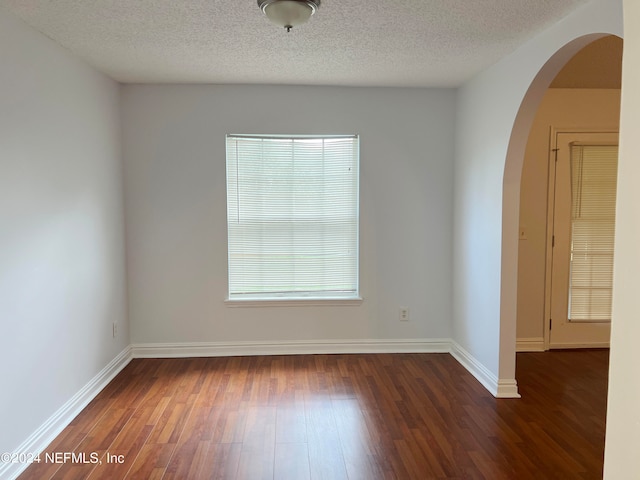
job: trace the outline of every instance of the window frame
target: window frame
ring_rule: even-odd
[[[342,306],[359,305],[363,302],[360,290],[360,156],[360,136],[356,134],[338,135],[299,135],[227,134],[225,140],[226,151],[225,158],[225,163],[227,171],[225,180],[226,190],[227,224],[227,296],[224,303],[231,307],[239,307],[244,306],[253,307],[276,306],[317,306],[338,305]],[[348,138],[355,139],[355,154],[352,158],[357,172],[355,180],[355,253],[353,258],[355,262],[355,283],[354,295],[338,296],[325,295],[314,296],[312,292],[298,295],[286,295],[293,292],[285,292],[281,294],[231,294],[231,236],[229,228],[229,220],[231,213],[229,200],[230,176],[229,168],[230,164],[229,154],[230,140],[243,137],[259,139],[306,140],[312,139],[317,140]]]

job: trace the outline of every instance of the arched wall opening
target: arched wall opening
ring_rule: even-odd
[[[604,323],[572,323],[561,313],[570,307],[568,285],[552,278],[569,274],[569,239],[566,235],[571,221],[567,216],[569,187],[567,174],[571,172],[565,160],[566,148],[555,150],[562,142],[590,139],[614,139],[619,131],[623,39],[614,35],[609,35],[591,43],[577,53],[562,69],[546,91],[534,119],[528,138],[521,175],[518,256],[518,282],[516,352],[536,352],[560,348],[601,348],[609,345],[608,325]],[[556,228],[560,228],[559,251],[552,248]],[[556,205],[557,189],[563,201]],[[565,214],[556,219],[557,208]],[[558,154],[561,161],[558,165],[555,161]],[[560,166],[560,184],[557,174]],[[550,331],[550,318],[554,324]]]
[[[564,45],[544,64],[531,83],[520,105],[513,127],[507,150],[503,180],[502,213],[501,287],[500,292],[500,371],[515,371],[516,333],[518,282],[518,255],[519,243],[521,178],[527,143],[533,122],[544,95],[558,73],[577,53],[589,44],[611,34],[607,33],[594,33],[579,37]]]

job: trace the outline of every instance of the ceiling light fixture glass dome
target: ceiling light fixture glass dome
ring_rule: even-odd
[[[310,18],[320,6],[320,0],[258,0],[257,2],[260,8],[273,23],[284,28],[289,32],[293,27],[307,22]]]

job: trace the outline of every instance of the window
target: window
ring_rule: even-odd
[[[359,142],[357,136],[281,136],[227,135],[227,201],[229,300],[320,299],[354,299],[358,297],[359,163]]]
[[[569,320],[574,321],[586,322],[595,321],[610,321],[611,316],[616,196],[618,147],[606,145],[585,145],[573,144],[571,148],[572,202],[572,225]]]

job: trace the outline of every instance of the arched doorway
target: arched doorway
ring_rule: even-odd
[[[609,322],[590,321],[588,316],[594,307],[598,307],[595,296],[575,297],[592,300],[588,303],[573,302],[573,321],[569,322],[566,315],[562,316],[568,306],[568,281],[560,281],[569,271],[569,237],[571,194],[568,142],[604,139],[617,142],[619,128],[622,61],[622,38],[610,35],[592,42],[577,53],[562,69],[552,82],[545,94],[535,117],[528,139],[521,178],[519,236],[517,339],[516,351],[541,351],[553,348],[608,347]],[[583,273],[581,281],[589,282],[591,269],[585,263],[570,271]],[[599,261],[599,281],[611,281],[610,277],[602,277],[604,265]],[[599,290],[603,308],[610,299],[604,290]],[[579,257],[593,263],[594,258],[586,252]],[[583,321],[578,321],[579,314],[587,315]],[[554,221],[559,231],[554,233]],[[550,331],[551,317],[554,328]],[[550,311],[552,302],[555,313]]]
[[[520,105],[513,127],[507,150],[503,181],[502,210],[501,284],[500,291],[500,367],[515,365],[515,351],[518,287],[518,256],[520,232],[520,205],[521,179],[526,147],[534,118],[545,93],[562,68],[582,49],[593,42],[609,35],[605,33],[595,33],[579,37],[563,46],[544,64],[531,83]]]

